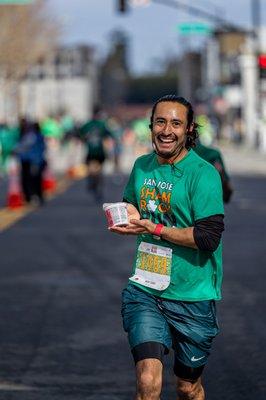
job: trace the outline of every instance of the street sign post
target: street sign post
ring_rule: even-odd
[[[34,2],[34,0],[0,0],[0,5],[20,5],[29,4]]]
[[[178,30],[181,35],[190,35],[194,34],[198,35],[210,35],[212,32],[213,31],[212,27],[208,24],[199,22],[188,22],[184,23],[181,23],[177,25]]]

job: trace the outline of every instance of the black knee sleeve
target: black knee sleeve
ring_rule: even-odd
[[[198,367],[195,368],[187,366],[180,362],[179,360],[175,359],[174,368],[174,374],[181,379],[186,380],[193,383],[194,382],[200,377],[203,371],[205,365]]]
[[[139,361],[149,358],[155,358],[160,360],[161,362],[163,359],[164,355],[168,353],[169,351],[162,343],[156,342],[150,342],[152,341],[148,342],[142,343],[136,346],[132,349],[132,353],[135,363],[135,364]]]

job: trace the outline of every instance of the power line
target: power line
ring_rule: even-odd
[[[217,24],[221,27],[226,30],[235,30],[240,31],[238,30],[244,31],[243,27],[234,24],[229,21],[210,12],[197,7],[193,5],[186,4],[178,0],[152,0],[153,3],[156,3],[165,5],[176,9],[180,9],[189,14],[191,14],[198,17],[209,20],[209,21]]]
[[[202,6],[205,6],[209,7],[209,6],[216,10],[221,9],[219,10],[224,10],[224,8],[222,7],[217,5],[217,4],[210,0],[201,0],[201,7]],[[205,4],[203,5],[202,4],[203,2]]]

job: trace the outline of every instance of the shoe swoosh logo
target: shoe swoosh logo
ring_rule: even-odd
[[[194,355],[191,359],[192,362],[198,361],[204,358],[206,356],[198,357],[200,358],[195,358],[195,357]]]

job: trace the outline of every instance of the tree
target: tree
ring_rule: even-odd
[[[101,67],[101,97],[104,105],[112,105],[122,103],[125,101],[127,94],[129,77],[128,54],[128,39],[126,34],[122,31],[117,30],[110,33],[110,49],[108,54]]]
[[[127,100],[128,103],[145,103],[149,104],[155,102],[159,98],[164,95],[171,93],[176,93],[177,80],[176,77],[165,75],[146,75],[135,78],[131,78],[129,86]]]
[[[59,26],[49,15],[46,8],[45,0],[36,0],[32,3],[23,5],[0,5],[0,76],[2,89],[8,94],[11,84],[17,95],[18,101],[18,84],[27,72],[30,66],[34,65],[39,59],[44,58],[47,54],[53,50],[58,38],[59,30]]]
[[[178,73],[177,62],[178,62],[176,57],[170,57],[156,60],[156,64],[160,69],[160,73],[153,74],[151,73],[136,77],[131,77],[129,83],[127,101],[129,103],[145,103],[150,104],[154,102],[159,98],[164,95],[171,93],[176,93],[178,85]]]

